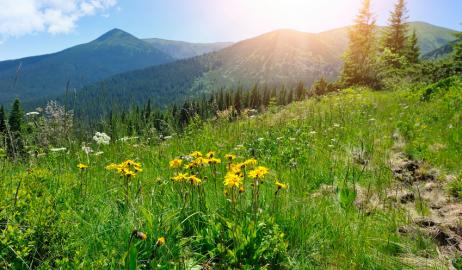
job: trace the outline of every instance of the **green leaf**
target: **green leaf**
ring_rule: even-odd
[[[137,268],[137,249],[135,246],[131,246],[129,252],[128,256],[126,258],[126,269],[129,270],[136,270]]]

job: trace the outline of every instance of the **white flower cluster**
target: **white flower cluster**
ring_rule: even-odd
[[[106,133],[100,132],[96,132],[94,136],[93,135],[93,139],[98,145],[102,144],[107,145],[109,144],[111,139]]]

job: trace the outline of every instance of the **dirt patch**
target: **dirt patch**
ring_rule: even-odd
[[[388,197],[398,204],[408,212],[413,225],[401,228],[400,233],[406,234],[413,231],[418,230],[434,239],[438,246],[438,250],[440,257],[450,261],[453,257],[462,255],[462,204],[458,199],[450,195],[445,189],[446,184],[450,181],[450,177],[442,178],[439,170],[430,166],[424,162],[413,160],[403,152],[404,144],[404,140],[396,132],[393,136],[395,142],[390,160],[390,167],[397,182],[396,186],[389,192]],[[449,268],[453,269],[452,265],[449,261]]]

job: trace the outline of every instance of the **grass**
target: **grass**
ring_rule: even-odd
[[[445,173],[459,175],[462,171],[462,165],[457,157],[462,156],[461,83],[456,80],[446,85],[434,85],[429,99],[422,99],[429,88],[408,89],[391,92],[373,92],[366,89],[350,89],[323,97],[295,103],[283,108],[271,108],[265,114],[235,122],[217,121],[196,124],[182,135],[156,145],[144,139],[114,142],[99,147],[103,154],[86,156],[77,143],[66,145],[68,151],[52,153],[32,160],[27,164],[15,164],[1,160],[0,209],[0,267],[19,269],[37,268],[41,269],[58,268],[115,269],[124,267],[132,254],[128,242],[134,229],[146,233],[147,240],[133,239],[138,268],[187,269],[209,265],[219,269],[229,267],[244,268],[240,261],[270,269],[280,268],[297,269],[410,269],[417,267],[401,258],[413,256],[437,257],[435,243],[424,236],[412,237],[399,234],[398,229],[409,222],[403,210],[389,206],[370,212],[362,211],[340,195],[342,190],[353,191],[356,182],[386,202],[387,189],[394,180],[389,167],[390,151],[393,145],[393,135],[397,130],[407,141],[406,152],[415,158],[425,160]],[[228,153],[236,154],[242,160],[255,156],[260,165],[270,168],[270,172],[261,188],[257,223],[252,220],[247,199],[235,211],[223,193],[226,164],[224,157]],[[198,205],[192,205],[193,200],[185,201],[181,194],[197,195],[199,189],[180,190],[171,180],[176,170],[169,168],[169,161],[196,150],[204,152],[216,151],[222,162],[215,171],[204,167],[200,177],[207,180],[201,187],[204,196]],[[124,179],[104,168],[111,163],[118,163],[130,159],[141,163],[143,171],[131,180],[129,204],[125,203]],[[288,184],[289,188],[275,194],[275,179]],[[252,261],[248,251],[252,246],[260,256]],[[82,172],[76,166],[82,162],[90,166]],[[318,192],[332,185],[337,192]],[[165,237],[165,245],[158,245],[159,237]],[[277,251],[257,249],[266,245]],[[251,185],[242,196],[249,197]],[[277,268],[274,260],[281,263]]]

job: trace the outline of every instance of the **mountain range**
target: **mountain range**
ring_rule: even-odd
[[[34,101],[38,98],[43,99],[54,97],[62,94],[67,90],[80,89],[86,85],[96,82],[116,74],[175,61],[182,58],[187,58],[217,50],[229,45],[230,43],[199,44],[175,41],[170,41],[158,39],[151,39],[141,40],[128,33],[118,29],[113,29],[91,42],[72,47],[56,53],[0,62],[0,104],[10,102],[13,98],[18,97],[25,102]]]
[[[69,96],[62,96],[66,88],[78,90],[71,98],[83,115],[88,110],[99,113],[105,113],[115,105],[124,107],[131,103],[142,103],[150,98],[158,107],[213,91],[221,87],[249,86],[255,83],[263,85],[289,85],[301,81],[308,85],[321,76],[334,79],[339,73],[342,62],[342,56],[348,45],[348,26],[316,34],[302,32],[291,30],[278,30],[235,43],[221,43],[199,44],[159,39],[139,39],[121,30],[114,29],[92,42],[74,47],[55,54],[10,61],[0,62],[0,103],[10,102],[16,95],[35,105],[39,97],[43,99],[61,95],[59,100],[69,100]],[[455,39],[453,35],[456,31],[421,22],[413,22],[408,25],[417,32],[422,56],[445,46]],[[384,28],[380,27],[378,33],[382,32]]]

